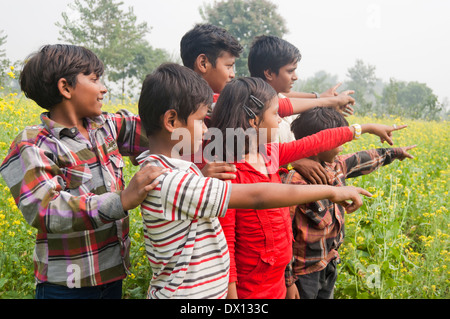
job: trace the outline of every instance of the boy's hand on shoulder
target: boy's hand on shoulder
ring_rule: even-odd
[[[223,180],[234,180],[237,176],[233,173],[237,171],[235,165],[223,162],[208,162],[203,168],[202,170],[201,170],[204,176],[207,177],[215,178]]]
[[[319,162],[306,158],[294,162],[291,164],[297,172],[310,182],[312,184],[318,184],[327,185],[332,183],[328,178],[327,173],[325,169]]]
[[[372,194],[364,189],[358,187],[348,186],[344,186],[342,187],[333,187],[334,191],[334,195],[329,198],[329,200],[342,206],[346,209],[347,213],[351,213],[355,211],[361,207],[363,203],[360,194],[371,198]]]
[[[168,169],[162,169],[164,168],[148,165],[146,165],[139,171],[133,176],[128,185],[121,193],[121,200],[124,211],[126,211],[135,208],[141,204],[147,196],[148,192],[149,192],[157,186],[159,182],[155,179],[162,174],[168,171]]]

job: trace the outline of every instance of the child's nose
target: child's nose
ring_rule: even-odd
[[[106,94],[108,91],[106,87],[103,83],[100,83],[100,91],[104,94]]]

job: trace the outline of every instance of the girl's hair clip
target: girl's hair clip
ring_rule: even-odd
[[[253,95],[250,95],[250,100],[254,102],[260,110],[261,109],[264,107],[264,103]]]
[[[256,118],[256,114],[247,106],[244,103],[243,108],[249,118],[254,119]]]

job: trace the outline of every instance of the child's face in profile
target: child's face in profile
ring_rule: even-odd
[[[333,149],[325,152],[319,153],[318,156],[319,161],[321,161],[329,163],[333,163],[338,155],[342,152],[343,148],[344,147],[340,146],[338,147]]]
[[[204,78],[208,83],[214,93],[220,93],[226,85],[228,83],[235,77],[234,67],[236,58],[228,52],[224,51],[217,59],[214,68],[211,63],[208,71],[204,76]]]
[[[272,76],[268,83],[275,89],[277,93],[289,93],[291,90],[294,84],[298,79],[296,72],[297,66],[297,62],[291,63],[280,68],[278,74],[272,71]]]
[[[77,81],[75,86],[71,88],[71,96],[70,100],[75,108],[77,113],[80,118],[99,116],[101,115],[102,101],[104,96],[107,92],[106,88],[101,81],[99,76],[94,73],[87,75],[80,73],[77,77]]]
[[[269,143],[276,142],[278,138],[278,130],[281,119],[278,113],[279,104],[277,95],[274,98],[267,102],[266,101],[267,106],[258,125],[258,140],[259,144],[265,144]]]
[[[202,145],[203,139],[204,134],[207,132],[207,128],[204,122],[208,109],[208,105],[202,104],[197,110],[197,111],[189,115],[186,124],[181,127],[183,129],[187,129],[189,136],[183,136],[183,145],[188,146],[184,143],[190,143],[191,154],[195,153],[199,150]],[[187,153],[182,155],[188,155]],[[185,146],[183,149],[186,150]]]

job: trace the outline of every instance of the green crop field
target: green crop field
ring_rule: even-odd
[[[374,194],[373,198],[364,200],[364,205],[356,213],[346,215],[346,239],[340,251],[342,261],[338,266],[339,274],[334,298],[346,299],[353,298],[385,298],[389,299],[410,298],[450,298],[450,236],[449,232],[450,220],[448,195],[449,169],[449,139],[450,127],[448,122],[433,122],[415,121],[391,117],[382,119],[375,117],[348,117],[350,123],[408,124],[408,128],[394,133],[395,146],[418,145],[411,152],[416,158],[395,162],[369,175],[349,180],[348,184],[363,187]],[[0,298],[34,298],[33,252],[36,230],[27,224],[18,209],[4,181],[0,179]],[[39,123],[39,116],[43,109],[21,95],[13,94],[2,96],[0,91],[0,156],[3,160],[13,139],[25,126]],[[144,251],[142,225],[139,210],[130,211],[132,244],[131,257],[132,262],[131,275],[124,281],[123,296],[130,299],[145,298],[151,275],[151,271]],[[378,138],[364,134],[361,140],[347,143],[344,148],[344,153],[354,152],[359,150],[380,147]],[[123,105],[105,105],[103,109],[112,112],[124,107],[137,113],[137,104],[130,103]],[[137,169],[126,159],[125,174],[128,180]]]

